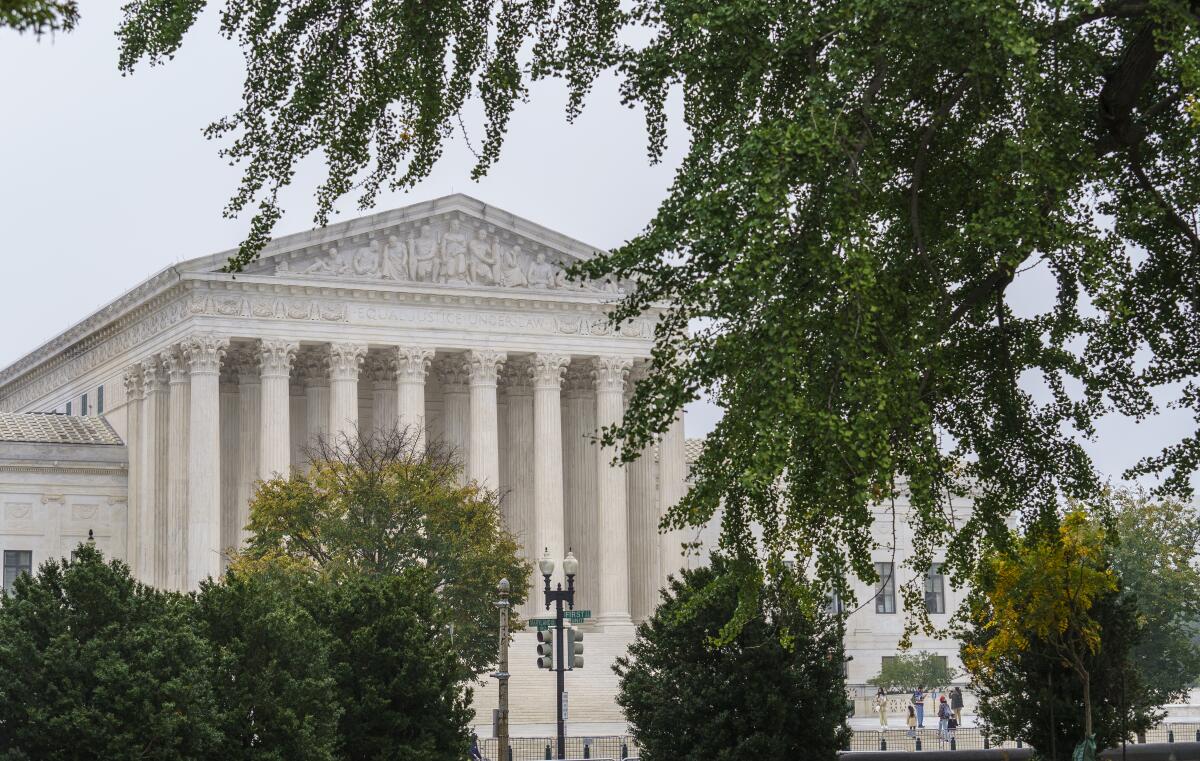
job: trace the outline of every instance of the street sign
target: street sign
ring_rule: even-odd
[[[568,719],[568,692],[564,690],[561,694],[562,694],[562,720],[565,721]]]
[[[528,619],[528,623],[535,628],[539,630],[554,628],[556,618],[537,617]],[[571,621],[582,621],[591,618],[592,614],[590,610],[574,610],[570,611],[564,611],[564,620]]]

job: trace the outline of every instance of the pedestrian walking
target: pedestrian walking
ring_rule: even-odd
[[[917,724],[918,727],[923,728],[925,694],[923,684],[912,693],[911,702],[915,709]]]
[[[941,743],[948,742],[950,738],[949,731],[949,724],[952,714],[949,704],[946,699],[945,695],[941,695],[938,703],[937,714],[939,725],[939,740]]]
[[[878,712],[879,716],[881,729],[888,727],[887,697],[884,690],[881,686],[877,691],[874,701],[875,710]]]
[[[916,735],[917,721],[914,707],[909,704],[907,711],[908,715],[907,716],[906,722],[908,729],[907,734],[910,739],[915,739]]]
[[[956,724],[961,725],[962,720],[961,716],[964,705],[963,695],[961,689],[956,685],[951,692],[950,701]]]
[[[470,761],[484,761],[479,747],[477,734],[476,736],[473,732],[471,747],[469,753],[469,757]]]

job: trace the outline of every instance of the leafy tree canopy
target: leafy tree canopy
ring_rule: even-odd
[[[1117,490],[1112,494],[1117,542],[1112,551],[1112,562],[1124,592],[1131,597],[1137,611],[1140,635],[1130,655],[1146,689],[1153,691],[1155,705],[1179,701],[1200,675],[1200,643],[1196,639],[1200,623],[1200,568],[1197,561],[1200,548],[1200,518],[1192,506],[1170,499],[1155,499],[1143,492]]]
[[[672,578],[653,617],[640,625],[627,656],[618,659],[613,668],[620,680],[618,699],[645,761],[684,758],[708,758],[734,761],[767,758],[834,759],[850,738],[846,720],[848,705],[843,674],[844,653],[839,620],[822,612],[823,598],[785,570],[782,586],[765,587],[761,582],[749,591],[738,586],[746,574],[730,573],[731,560],[715,555],[712,566],[683,572],[682,578]],[[757,601],[732,640],[723,632],[736,611],[743,611],[747,593]]]
[[[79,17],[77,0],[0,0],[0,28],[8,27],[20,33],[32,32],[37,36],[50,32],[72,30],[78,21]]]
[[[986,686],[1020,668],[1021,661],[1032,653],[1051,662],[1052,668],[1068,672],[1077,690],[1079,725],[1083,732],[1075,740],[1086,740],[1095,734],[1093,698],[1102,694],[1092,685],[1102,651],[1117,657],[1115,661],[1124,670],[1124,658],[1137,633],[1130,605],[1118,625],[1128,627],[1133,634],[1125,636],[1125,650],[1109,650],[1100,603],[1119,594],[1118,580],[1110,565],[1104,527],[1080,509],[1067,514],[1058,527],[1046,527],[1013,541],[1010,547],[985,554],[968,603],[968,630],[962,638],[962,661],[976,682]]]
[[[498,495],[475,484],[461,485],[462,468],[446,450],[433,443],[421,447],[410,430],[377,434],[362,440],[343,437],[339,442],[319,441],[311,453],[312,465],[307,472],[263,482],[250,503],[249,540],[231,567],[247,572],[274,567],[310,569],[336,579],[360,574],[387,575],[415,568],[428,575],[441,600],[441,620],[453,630],[455,648],[472,671],[479,673],[495,664],[498,621],[493,603],[498,582],[503,578],[510,580],[514,605],[524,602],[531,568],[521,559],[515,539],[503,528]]]
[[[1152,391],[1198,412],[1200,240],[1194,221],[1200,208],[1199,0],[1051,0],[1040,2],[863,0],[700,3],[690,0],[435,3],[383,0],[282,4],[268,0],[130,0],[120,32],[122,71],[171,57],[205,6],[220,7],[222,33],[242,47],[247,67],[243,107],[208,128],[245,172],[227,213],[256,207],[247,240],[228,266],[234,271],[256,256],[279,217],[278,195],[306,156],[322,155],[329,173],[317,192],[319,224],[352,189],[370,207],[382,187],[407,188],[428,175],[470,98],[482,101],[486,119],[475,177],[498,159],[513,106],[537,78],[560,77],[570,88],[567,117],[578,114],[596,77],[615,71],[624,104],[645,109],[650,159],[664,155],[668,103],[678,93],[689,144],[669,193],[641,235],[583,266],[581,275],[633,278],[637,285],[612,314],[617,322],[659,302],[671,304],[656,332],[653,373],[639,385],[623,424],[606,435],[626,439],[629,458],[689,400],[708,392],[725,411],[694,471],[695,486],[666,520],[671,526],[705,522],[723,502],[724,543],[747,549],[756,524],[771,555],[795,549],[848,599],[843,572],[871,579],[871,505],[894,494],[901,476],[915,508],[915,569],[927,568],[935,545],[948,544],[947,571],[966,578],[979,536],[1004,537],[1004,519],[1019,507],[1029,519],[1051,515],[1062,497],[1094,497],[1102,486],[1077,437],[1093,435],[1096,418],[1113,412],[1141,419],[1159,409]],[[1164,473],[1166,489],[1184,495],[1200,457],[1200,436],[1192,435],[1138,461],[1133,473]],[[1014,307],[1013,284],[1028,270],[1055,283],[1053,304]],[[971,487],[976,503],[969,519],[955,511],[953,496]]]
[[[903,693],[915,691],[918,687],[929,688],[949,686],[958,676],[958,672],[947,664],[946,658],[927,651],[922,651],[915,653],[901,653],[885,661],[878,675],[868,680],[869,684],[881,687],[887,692],[893,693],[898,692]]]

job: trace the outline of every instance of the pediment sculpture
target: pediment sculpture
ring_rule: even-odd
[[[327,247],[321,252],[311,256],[278,259],[274,273],[336,278],[359,278],[391,281],[541,289],[579,290],[593,292],[621,293],[617,283],[583,283],[567,281],[565,270],[543,250],[533,253],[524,250],[520,242],[504,242],[481,225],[468,229],[459,219],[452,219],[444,226],[426,222],[413,229],[391,231],[370,236],[365,242],[346,240]]]

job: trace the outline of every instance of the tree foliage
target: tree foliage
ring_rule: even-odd
[[[1068,671],[1080,705],[1079,716],[1083,741],[1094,736],[1093,699],[1101,695],[1092,684],[1102,651],[1115,646],[1103,640],[1104,623],[1099,614],[1099,601],[1119,597],[1118,578],[1110,566],[1105,528],[1080,509],[1068,513],[1058,526],[1045,526],[984,558],[968,608],[969,621],[982,633],[963,637],[962,661],[976,682],[988,687],[995,678],[1019,669],[1021,661],[1032,653],[1055,668]],[[1116,625],[1130,628],[1122,639],[1126,649],[1136,639],[1137,627],[1131,607],[1117,601]],[[1124,669],[1127,649],[1110,652],[1120,671]]]
[[[1115,511],[1115,528],[1118,541],[1112,552],[1113,567],[1120,579],[1123,592],[1131,597],[1137,611],[1140,635],[1131,652],[1133,663],[1146,689],[1154,693],[1153,702],[1158,705],[1181,700],[1200,675],[1200,643],[1196,640],[1200,625],[1200,569],[1197,558],[1200,547],[1200,518],[1192,506],[1170,499],[1155,499],[1143,492],[1117,490],[1111,495]]]
[[[79,17],[77,0],[0,0],[0,28],[10,28],[20,33],[31,32],[36,36],[59,31],[71,31],[77,24]]]
[[[1198,411],[1200,240],[1194,221],[1200,209],[1198,0],[1095,0],[1001,1],[633,0],[441,3],[389,0],[281,4],[270,0],[216,0],[223,34],[241,46],[247,65],[243,107],[208,128],[245,172],[227,213],[257,205],[247,240],[229,265],[234,271],[256,256],[279,217],[278,195],[305,157],[322,155],[329,173],[317,192],[319,224],[335,200],[354,190],[368,207],[383,187],[407,188],[428,174],[471,97],[483,102],[485,122],[475,177],[497,161],[513,105],[527,96],[533,79],[558,77],[569,86],[568,118],[578,114],[594,81],[611,72],[620,79],[622,103],[645,110],[650,160],[664,156],[669,106],[677,93],[689,144],[667,196],[641,235],[581,267],[584,276],[630,278],[637,284],[611,314],[619,322],[654,304],[670,304],[656,331],[653,372],[638,387],[622,425],[608,431],[630,458],[690,400],[708,392],[725,411],[694,469],[694,487],[666,519],[673,526],[705,523],[722,504],[725,544],[747,548],[758,524],[769,555],[796,550],[847,598],[842,569],[871,579],[871,505],[891,498],[902,476],[915,510],[914,571],[928,567],[934,546],[948,544],[947,570],[965,579],[980,536],[1000,537],[1014,508],[1032,522],[1053,514],[1061,497],[1092,498],[1102,486],[1080,441],[1106,413],[1143,418],[1158,410],[1153,392]],[[130,0],[121,30],[121,69],[164,61],[178,50],[206,0]],[[1200,435],[1192,435],[1138,461],[1133,473],[1165,473],[1165,489],[1184,495],[1200,457]],[[1045,306],[1020,301],[1013,289],[1029,277],[1053,281],[1054,300]],[[971,487],[975,510],[966,518],[953,501]]]
[[[914,653],[900,653],[884,662],[878,675],[868,680],[869,684],[884,688],[886,692],[893,693],[914,692],[918,687],[929,688],[949,685],[959,676],[958,672],[947,664],[945,657],[925,651]]]
[[[34,577],[19,576],[10,594],[0,596],[0,758],[10,761],[25,759],[196,759],[214,755],[222,748],[221,717],[210,678],[211,648],[197,630],[192,597],[153,589],[135,582],[120,561],[105,562],[96,548],[81,544],[71,560],[47,560]]]
[[[333,761],[388,758],[403,761],[464,758],[469,744],[469,676],[452,647],[430,577],[420,569],[339,579],[294,569],[264,568],[253,574],[227,573],[221,582],[206,582],[198,594],[165,593],[136,583],[120,561],[105,563],[98,550],[82,544],[71,560],[46,562],[35,577],[20,576],[11,594],[0,598],[0,760],[13,761],[32,759],[219,759],[223,761]]]
[[[417,567],[429,574],[438,592],[446,625],[452,627],[455,649],[474,672],[482,672],[496,662],[497,619],[493,603],[498,582],[503,578],[510,580],[514,606],[524,602],[531,570],[520,557],[515,538],[503,528],[498,495],[473,483],[461,485],[462,468],[450,453],[433,442],[421,447],[410,430],[316,442],[310,456],[312,464],[307,472],[262,483],[251,501],[247,544],[231,567],[249,572],[269,566],[314,569],[337,580],[359,574],[386,575]]]
[[[640,625],[627,656],[618,659],[613,668],[621,680],[618,698],[645,761],[682,758],[702,758],[726,761],[772,758],[833,759],[850,738],[846,720],[848,710],[843,673],[844,655],[840,622],[821,611],[822,598],[793,576],[785,575],[782,587],[759,585],[751,591],[757,603],[735,637],[727,639],[724,630],[748,591],[739,587],[739,575],[729,573],[730,560],[715,555],[712,566],[683,572],[682,578],[672,578],[653,617]]]

